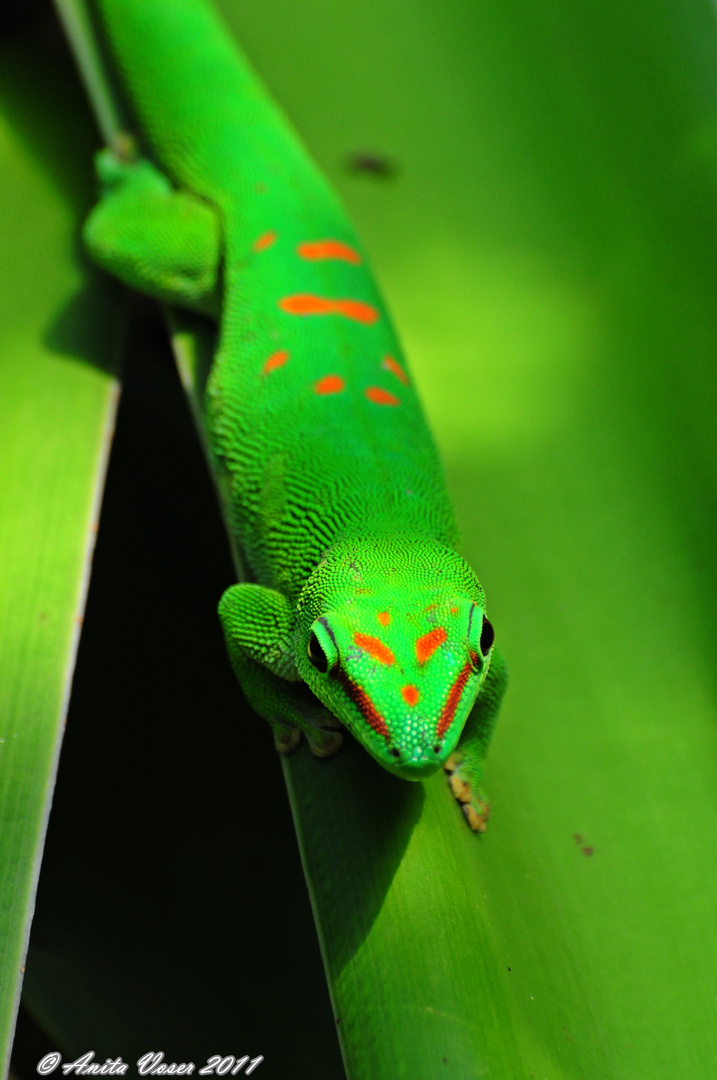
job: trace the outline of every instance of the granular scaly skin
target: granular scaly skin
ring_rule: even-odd
[[[337,717],[390,772],[416,780],[451,760],[452,782],[472,827],[484,829],[488,806],[479,791],[480,772],[505,682],[505,667],[495,652],[482,588],[456,550],[456,528],[439,461],[398,342],[359,243],[337,199],[205,0],[97,0],[101,22],[147,158],[127,162],[105,151],[98,164],[104,194],[85,226],[85,241],[94,259],[131,285],[167,301],[212,314],[220,320],[219,342],[206,392],[206,428],[231,527],[253,581],[228,588],[219,607],[232,663],[249,702],[272,724],[278,749],[289,751],[303,731],[315,753],[328,757],[340,746]]]

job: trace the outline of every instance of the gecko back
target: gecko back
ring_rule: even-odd
[[[337,721],[351,731],[386,769],[413,780],[444,765],[473,828],[484,827],[488,807],[477,785],[506,675],[495,653],[482,588],[456,550],[456,530],[439,460],[403,356],[357,237],[335,195],[209,5],[202,0],[97,0],[105,31],[148,160],[123,162],[105,154],[100,166],[105,193],[84,232],[93,257],[130,284],[167,301],[216,315],[221,326],[205,402],[208,439],[231,527],[253,580],[227,589],[219,610],[234,668],[250,703],[271,723],[279,750],[292,750],[303,731],[316,754],[327,756],[338,748]]]

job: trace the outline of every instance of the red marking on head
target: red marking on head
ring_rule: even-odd
[[[301,243],[297,249],[300,257],[310,260],[322,260],[333,259],[342,260],[357,265],[361,263],[361,256],[347,244],[334,240],[325,240],[321,241]]]
[[[452,606],[450,609],[450,613],[455,615],[459,613],[459,608],[456,606]]]
[[[366,651],[375,659],[381,663],[387,665],[392,665],[395,661],[395,657],[391,650],[376,637],[357,632],[353,635],[355,644]]]
[[[262,369],[262,373],[265,375],[279,367],[283,366],[288,360],[290,355],[288,351],[281,350],[272,354],[265,362]]]
[[[254,241],[253,248],[254,252],[260,252],[272,246],[275,242],[277,238],[277,232],[272,230],[266,232]]]
[[[316,394],[325,395],[338,394],[345,388],[345,382],[339,375],[327,375],[314,384],[314,390]]]
[[[379,623],[384,627],[388,625],[390,621],[390,613],[386,611],[387,612],[378,612],[377,616]]]
[[[442,711],[437,728],[436,735],[438,739],[442,738],[445,734],[453,720],[456,710],[461,698],[464,688],[473,671],[473,666],[469,660],[459,674],[449,693]]]
[[[396,406],[400,404],[400,400],[390,393],[379,387],[370,387],[365,390],[365,396],[371,401],[379,405],[383,405]]]
[[[393,374],[402,382],[408,386],[409,380],[405,372],[395,359],[389,356],[385,356],[382,362],[382,367]]]
[[[366,302],[344,299],[334,300],[321,297],[311,294],[296,294],[279,299],[279,307],[287,313],[297,315],[312,315],[335,314],[369,325],[377,321],[379,317],[378,311]]]
[[[409,706],[415,706],[419,700],[420,694],[419,690],[414,685],[406,685],[401,688],[401,693],[404,700]]]
[[[378,712],[365,691],[346,675],[339,665],[336,676],[337,680],[343,688],[348,696],[358,707],[363,717],[372,729],[382,736],[388,739],[389,733],[386,723]]]
[[[447,633],[443,627],[436,627],[418,639],[415,646],[416,654],[419,663],[424,663],[438,648],[447,638]]]

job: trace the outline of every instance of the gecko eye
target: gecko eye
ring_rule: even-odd
[[[317,638],[315,633],[312,632],[309,638],[307,650],[309,659],[315,668],[322,674],[327,672],[328,668],[328,660]]]
[[[484,657],[488,654],[493,645],[495,636],[493,626],[485,616],[483,619],[481,635],[479,644],[481,653]]]

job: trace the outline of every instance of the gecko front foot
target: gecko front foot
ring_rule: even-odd
[[[291,726],[280,721],[270,721],[270,725],[272,729],[274,737],[274,744],[277,751],[287,755],[293,752],[296,748],[300,741],[301,733],[299,729]]]
[[[304,732],[313,755],[320,758],[331,758],[339,751],[343,744],[343,736],[338,729],[342,726],[336,718],[323,707],[306,710],[304,714]]]
[[[301,718],[301,728],[277,719],[269,720],[274,736],[275,747],[280,753],[288,755],[294,751],[300,742],[303,731],[313,755],[320,758],[331,758],[340,750],[344,739],[336,728],[341,727],[340,722],[322,707],[309,710],[303,710]]]
[[[460,804],[467,822],[472,830],[480,833],[485,832],[490,814],[490,805],[481,789],[472,782],[462,754],[455,753],[450,756],[444,767],[449,779],[449,785],[454,796]]]

